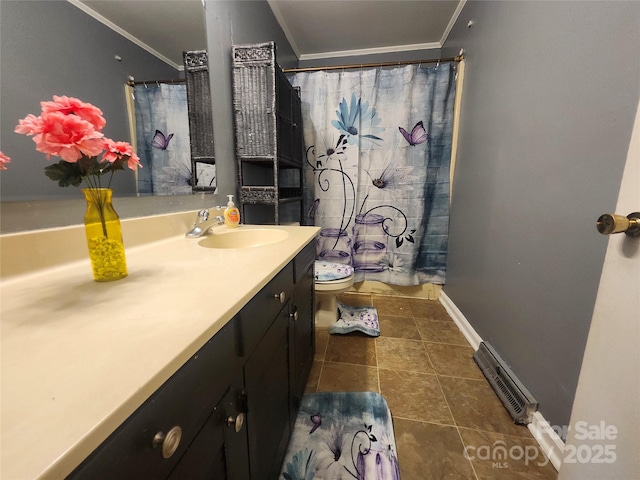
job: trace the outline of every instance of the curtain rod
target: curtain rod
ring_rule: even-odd
[[[167,84],[179,83],[183,83],[187,80],[183,79],[173,79],[169,80],[162,80],[140,81],[135,81],[129,80],[127,81],[127,85],[132,86],[137,85],[158,84],[162,83]]]
[[[384,62],[360,64],[340,65],[332,66],[295,68],[283,69],[283,73],[293,73],[308,72],[326,70],[337,70],[344,69],[365,68],[395,66],[429,63],[459,62],[464,59],[464,55],[458,55],[458,56],[447,58],[432,59],[424,60],[403,61],[395,62]]]

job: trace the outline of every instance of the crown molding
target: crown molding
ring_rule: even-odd
[[[162,61],[176,69],[182,71],[185,67],[177,64],[139,39],[101,15],[97,12],[78,0],[66,0],[71,4],[122,36]]]

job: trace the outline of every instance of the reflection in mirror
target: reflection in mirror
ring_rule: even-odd
[[[107,123],[103,131],[108,138],[129,139],[130,135],[124,88],[128,78],[144,80],[177,79],[184,81],[184,74],[181,70],[181,58],[177,63],[152,53],[146,45],[135,43],[114,29],[77,7],[82,2],[44,1],[0,2],[0,44],[3,67],[1,71],[1,88],[2,120],[0,127],[0,149],[12,158],[9,169],[0,175],[0,199],[4,202],[40,201],[54,199],[74,199],[83,197],[77,188],[61,188],[45,176],[44,169],[55,157],[48,162],[45,155],[37,152],[31,139],[13,132],[20,118],[40,110],[40,101],[50,101],[54,95],[65,95],[83,100],[100,108]],[[179,8],[192,12],[195,5],[203,24],[201,37],[197,44],[181,44],[183,36],[175,35],[173,40],[180,51],[206,48],[203,7],[200,1],[161,2],[166,5],[174,3]],[[165,153],[178,143],[176,135],[179,130],[186,148],[189,167],[188,119],[185,112],[182,125],[170,125],[158,129],[164,136]],[[113,180],[114,197],[136,196],[139,192],[135,175],[123,175]],[[93,5],[116,3],[123,8],[149,2],[84,2]],[[161,135],[155,137],[155,128],[148,143],[160,145]],[[146,16],[154,15],[155,8],[144,9]],[[167,138],[172,132],[175,137],[167,142]],[[191,174],[187,185],[190,193]],[[186,112],[186,94],[183,106]]]
[[[191,184],[194,191],[217,191],[215,159],[214,150],[213,116],[211,100],[211,92],[209,80],[209,57],[205,50],[185,51],[183,55],[186,80],[187,99],[191,152]]]
[[[143,167],[138,173],[138,194],[143,195],[147,194],[162,195],[181,195],[201,191],[215,192],[216,186],[215,159],[213,153],[213,142],[212,121],[207,123],[211,131],[207,132],[210,148],[206,157],[201,154],[198,144],[193,142],[198,139],[198,128],[202,130],[205,125],[200,117],[188,103],[188,98],[193,95],[202,99],[200,89],[209,91],[208,76],[205,83],[199,84],[196,92],[182,81],[130,82],[132,89],[130,93],[132,100],[127,103],[130,117],[135,119],[135,127],[131,134]],[[211,118],[210,102],[205,113]]]
[[[139,194],[174,195],[191,193],[191,176],[189,152],[189,134],[187,114],[186,88],[183,82],[164,82],[147,80],[133,84],[132,101],[128,101],[127,106],[134,111],[129,112],[129,118],[136,119],[132,134],[134,146],[141,162],[142,167],[138,172],[137,190]]]
[[[132,89],[127,95],[127,106],[129,110],[129,118],[134,120],[131,135],[143,167],[138,173],[138,194],[171,195],[190,194],[194,192],[217,192],[211,102],[207,50],[183,51],[185,80],[139,81],[130,80],[128,84]]]

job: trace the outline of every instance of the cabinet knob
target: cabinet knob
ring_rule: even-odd
[[[275,294],[274,297],[274,299],[279,300],[281,304],[285,303],[286,297],[286,295],[284,291],[279,294]]]
[[[162,457],[168,459],[176,452],[180,443],[182,432],[181,428],[179,426],[175,426],[166,434],[161,431],[155,434],[152,444],[153,448],[161,447]]]
[[[293,321],[297,321],[298,319],[298,312],[297,310],[292,313],[290,313],[290,318],[294,319],[293,320]]]
[[[244,422],[244,415],[243,413],[239,413],[235,418],[233,416],[229,416],[226,421],[227,425],[231,427],[234,427],[236,433],[240,432],[243,426]]]

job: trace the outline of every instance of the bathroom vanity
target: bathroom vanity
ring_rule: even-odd
[[[35,272],[20,273],[2,281],[2,478],[146,479],[264,479],[277,478],[313,358],[314,332],[313,273],[316,227],[256,226],[288,232],[285,238],[271,244],[244,248],[203,248],[201,239],[184,239],[184,233],[194,219],[192,215],[168,219],[181,234],[173,235],[174,227],[151,227],[167,237],[126,248],[130,277],[104,285],[93,282],[88,261],[81,260]],[[149,229],[124,222],[124,240]],[[3,255],[18,240],[2,238]]]

